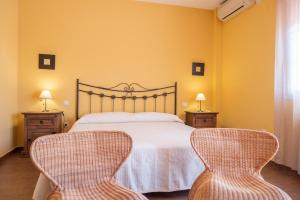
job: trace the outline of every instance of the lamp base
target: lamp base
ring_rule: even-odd
[[[47,110],[47,99],[44,99],[44,110],[41,112],[49,112],[51,111]]]
[[[202,109],[202,103],[201,105],[202,101],[200,99],[199,104],[199,110],[196,112],[204,112]]]

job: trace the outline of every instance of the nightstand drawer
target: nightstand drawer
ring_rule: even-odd
[[[43,136],[51,134],[55,134],[58,132],[54,129],[34,129],[32,130],[28,130],[28,139],[30,139],[32,141],[41,136]]]
[[[195,119],[195,126],[198,127],[215,127],[216,122],[216,118],[211,116],[196,116]]]
[[[28,124],[26,125],[30,127],[35,126],[33,127],[40,126],[46,126],[44,127],[51,126],[55,126],[55,122],[56,120],[52,118],[29,118],[26,123]]]

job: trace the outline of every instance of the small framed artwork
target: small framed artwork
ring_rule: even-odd
[[[204,76],[205,67],[205,63],[203,63],[193,62],[192,65],[192,75],[197,76]]]
[[[45,54],[39,54],[39,69],[44,69],[55,70],[55,55]]]

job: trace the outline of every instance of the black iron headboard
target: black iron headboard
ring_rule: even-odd
[[[103,105],[105,100],[109,100],[111,103],[111,110],[109,111],[115,112],[115,104],[116,100],[121,100],[122,111],[126,111],[126,102],[131,101],[133,105],[132,111],[136,113],[136,101],[143,101],[143,111],[146,112],[146,108],[147,100],[152,99],[154,108],[153,107],[152,111],[157,112],[157,102],[159,98],[163,100],[163,112],[166,112],[167,106],[167,96],[172,95],[174,96],[174,114],[177,115],[177,82],[173,85],[165,87],[149,89],[137,83],[120,83],[115,86],[111,87],[103,87],[95,86],[87,84],[81,82],[77,78],[76,85],[76,119],[80,119],[80,94],[85,93],[88,97],[88,109],[90,114],[92,111],[92,106],[93,96],[98,98],[100,106],[99,111],[103,113]]]

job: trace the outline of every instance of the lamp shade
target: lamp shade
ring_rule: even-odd
[[[43,90],[40,95],[40,98],[43,99],[52,99],[52,96],[50,90]]]
[[[198,101],[202,101],[206,100],[205,95],[202,93],[198,93],[196,97],[197,102]]]

